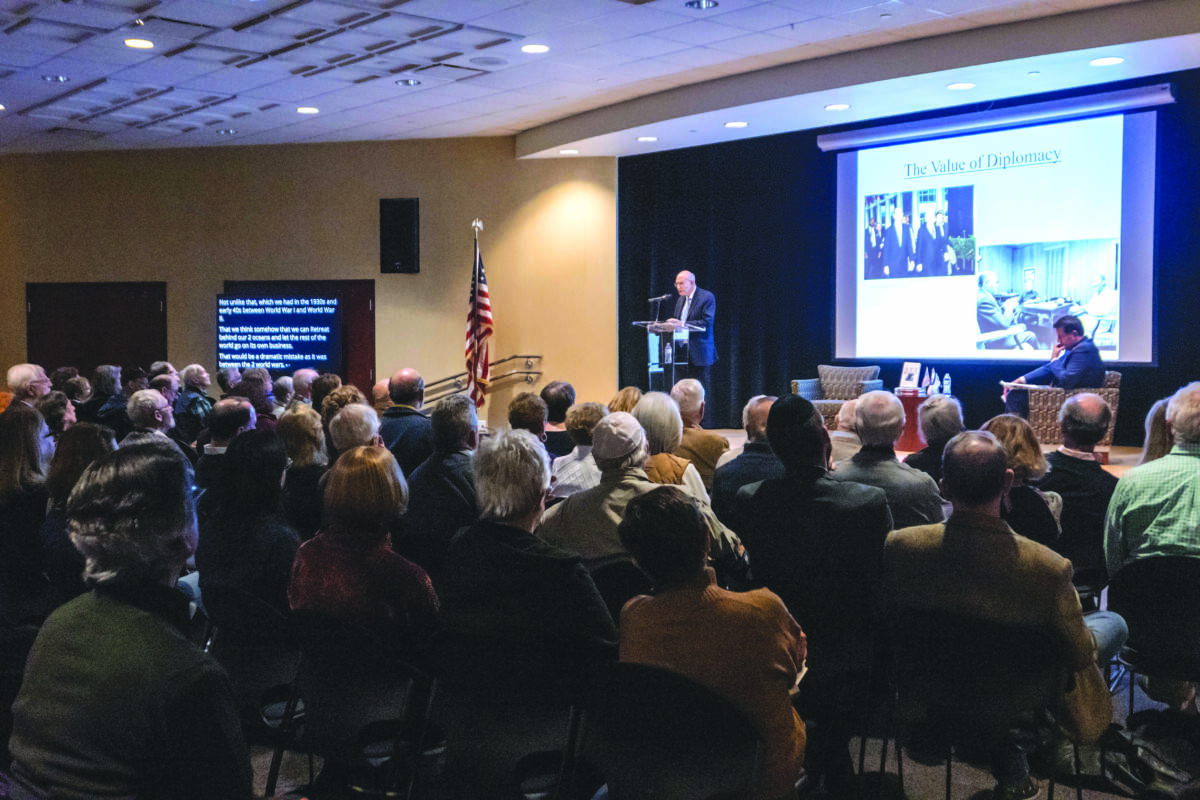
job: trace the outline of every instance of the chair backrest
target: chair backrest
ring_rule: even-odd
[[[648,576],[630,560],[626,559],[604,565],[592,571],[591,576],[613,619],[619,623],[621,610],[626,602],[633,597],[651,592],[652,584]]]
[[[847,400],[854,399],[859,396],[862,382],[877,379],[881,368],[877,366],[845,367],[826,365],[818,365],[818,375],[822,392],[822,399]]]
[[[321,612],[310,610],[293,610],[291,618],[303,652],[298,681],[305,708],[304,734],[313,751],[328,758],[351,763],[361,755],[360,734],[371,723],[400,721],[405,718],[414,680],[419,672],[371,633],[353,624]]]
[[[1053,707],[1062,702],[1068,677],[1067,660],[1061,645],[1044,632],[1030,628],[1007,625],[964,614],[902,608],[893,617],[891,631],[894,675],[902,709],[915,707],[924,714],[949,726],[942,731],[955,735],[968,731],[983,736],[1003,732],[1008,722],[1024,712]]]
[[[587,705],[581,737],[581,753],[606,779],[611,800],[669,798],[749,797],[753,792],[759,776],[761,741],[747,718],[720,695],[676,673],[642,664],[618,663],[601,672]]]
[[[1139,669],[1165,678],[1174,677],[1200,681],[1200,556],[1159,556],[1136,560],[1120,569],[1112,579],[1108,588],[1108,609],[1120,615],[1128,624],[1129,634],[1126,649],[1139,662]]]
[[[216,627],[209,652],[229,673],[239,709],[245,718],[254,718],[260,713],[266,693],[277,687],[290,685],[296,678],[301,658],[300,647],[290,622],[280,611],[256,596],[242,590],[210,587],[204,594],[205,608]]]

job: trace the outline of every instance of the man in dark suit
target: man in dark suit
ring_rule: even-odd
[[[918,230],[916,238],[916,272],[926,275],[944,275],[944,261],[936,250],[936,237],[931,218],[927,213],[922,224]]]
[[[396,371],[389,381],[389,395],[393,404],[383,413],[379,432],[385,445],[396,459],[406,478],[434,451],[431,420],[421,411],[424,397],[424,382],[419,373],[410,367]]]
[[[1090,338],[1084,336],[1082,324],[1078,317],[1066,315],[1053,322],[1058,341],[1051,352],[1051,360],[1046,364],[1014,380],[1013,383],[1044,384],[1070,389],[1081,387],[1099,387],[1103,384],[1105,370],[1098,350]],[[1024,389],[1009,390],[1005,389],[1005,412],[1027,417],[1029,409],[1028,394]]]
[[[686,270],[677,274],[675,286],[679,294],[673,317],[666,322],[675,325],[690,323],[703,326],[703,330],[690,333],[687,376],[676,374],[676,379],[691,377],[697,379],[707,388],[711,387],[711,366],[717,359],[713,330],[713,322],[715,314],[715,298],[712,293],[697,287],[694,274]]]
[[[892,225],[884,232],[883,253],[884,267],[886,276],[891,278],[907,276],[909,269],[913,267],[915,252],[911,228],[908,224],[908,218],[901,209],[896,209],[892,217]]]

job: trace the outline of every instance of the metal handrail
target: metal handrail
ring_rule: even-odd
[[[498,375],[493,375],[490,379],[490,384],[515,376],[523,376],[524,382],[533,384],[542,376],[542,372],[533,368],[543,357],[539,354],[520,354],[506,357],[490,363],[489,369],[512,361],[523,360],[525,369],[512,370]],[[465,370],[454,375],[425,384],[426,402],[430,404],[450,395],[466,391],[468,374]]]

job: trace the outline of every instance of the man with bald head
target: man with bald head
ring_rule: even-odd
[[[49,392],[51,383],[42,366],[34,364],[24,363],[12,366],[7,370],[6,380],[9,390],[13,393],[12,404],[23,403],[32,408],[35,401]]]
[[[1002,500],[1014,481],[1003,446],[989,432],[967,431],[952,438],[944,450],[942,489],[954,508],[947,522],[906,528],[889,533],[883,555],[883,590],[889,607],[930,612],[951,612],[993,622],[1041,631],[1060,645],[1073,677],[1065,684],[1074,688],[1061,702],[1063,713],[1056,712],[1056,719],[1083,744],[1096,741],[1112,719],[1112,702],[1098,664],[1105,664],[1120,647],[1128,633],[1119,615],[1098,611],[1085,622],[1072,579],[1072,564],[1045,546],[1016,534],[1000,516]],[[1008,739],[992,753],[992,773],[997,782],[994,796],[1010,798],[1034,797],[1038,783],[1030,776],[1026,753]]]
[[[379,432],[385,445],[392,453],[407,478],[413,471],[434,451],[432,426],[430,420],[421,410],[424,398],[424,381],[418,371],[412,368],[402,368],[393,374],[388,383],[388,392],[392,405],[383,413]]]
[[[712,293],[696,286],[696,278],[692,272],[685,270],[676,275],[675,286],[679,295],[673,317],[667,322],[674,325],[690,324],[701,326],[702,330],[693,331],[689,336],[689,346],[687,375],[676,374],[676,378],[689,377],[697,379],[707,388],[711,388],[711,366],[717,359],[713,331],[715,311],[715,298]]]
[[[748,484],[772,478],[782,477],[785,469],[772,450],[767,439],[767,422],[770,409],[777,398],[773,396],[757,395],[749,400],[743,410],[743,423],[747,438],[746,443],[739,454],[717,466],[713,476],[712,509],[722,522],[737,529],[733,518],[734,502],[738,489]]]
[[[288,405],[289,409],[297,405],[311,405],[311,395],[312,383],[319,375],[316,369],[302,368],[295,371],[292,376],[293,393]]]
[[[1059,418],[1063,445],[1046,457],[1051,469],[1037,485],[1040,490],[1057,492],[1062,497],[1061,534],[1053,546],[1056,551],[1071,561],[1074,567],[1074,581],[1077,586],[1091,586],[1098,598],[1099,589],[1107,583],[1103,548],[1105,514],[1118,481],[1117,477],[1105,471],[1096,457],[1095,446],[1105,436],[1112,419],[1111,409],[1103,398],[1093,393],[1081,393],[1068,398],[1060,409]]]

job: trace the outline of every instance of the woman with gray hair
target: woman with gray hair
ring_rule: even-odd
[[[81,477],[68,501],[71,537],[86,559],[85,578],[92,590],[56,610],[45,622],[30,653],[23,684],[13,708],[12,773],[20,797],[133,797],[250,798],[252,773],[228,678],[220,666],[188,639],[189,604],[174,585],[197,542],[191,467],[170,442],[146,442],[123,448],[96,461]]]
[[[942,457],[944,449],[949,440],[964,430],[961,405],[957,399],[948,395],[934,395],[921,404],[918,409],[918,416],[920,428],[927,447],[906,457],[903,462],[929,475],[939,482],[942,477]]]
[[[631,412],[644,429],[650,454],[644,466],[648,479],[654,483],[679,486],[690,495],[704,504],[708,504],[709,498],[701,477],[695,466],[689,460],[673,454],[682,441],[683,423],[678,404],[672,396],[661,392],[651,392],[644,395]]]

